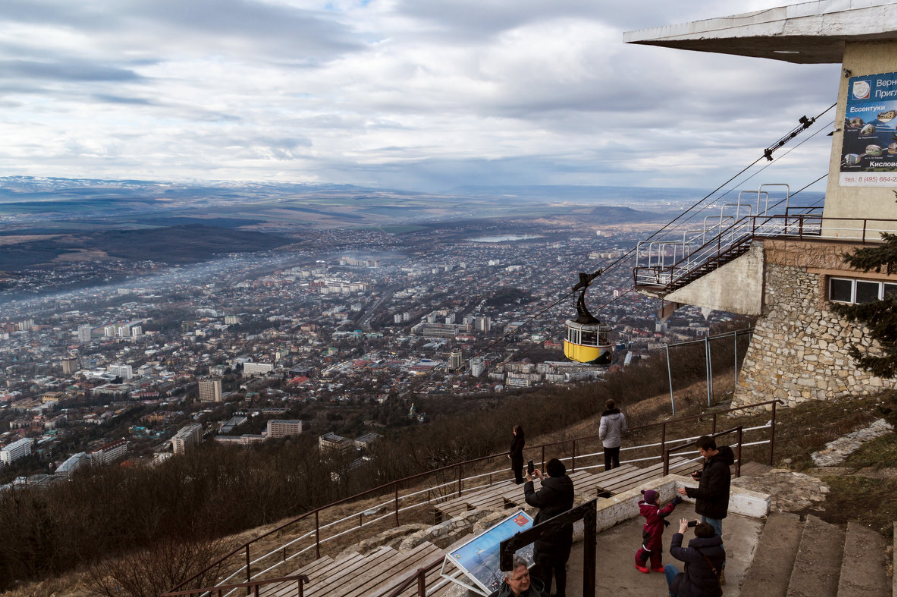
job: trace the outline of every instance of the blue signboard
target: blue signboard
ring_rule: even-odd
[[[897,187],[897,99],[897,72],[849,78],[843,131],[843,141],[840,171],[840,186]]]
[[[532,528],[533,519],[523,511],[519,511],[447,555],[445,559],[465,573],[474,586],[464,585],[485,595],[499,589],[504,575],[500,569],[500,542],[520,532]],[[531,567],[533,560],[533,545],[531,544],[517,551],[516,555],[525,559]],[[442,573],[457,583],[457,579]]]

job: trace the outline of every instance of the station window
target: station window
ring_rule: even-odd
[[[897,283],[876,282],[872,281],[841,278],[829,278],[828,300],[835,302],[860,304],[873,302],[892,296],[897,296]]]

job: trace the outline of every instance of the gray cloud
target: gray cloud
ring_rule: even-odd
[[[0,78],[13,79],[35,79],[74,82],[107,81],[135,81],[142,78],[131,70],[107,66],[99,64],[75,60],[47,62],[41,62],[30,60],[0,60]]]
[[[465,184],[632,184],[692,186],[724,179],[795,125],[798,117],[828,107],[837,92],[838,66],[806,66],[622,44],[622,31],[765,8],[776,0],[745,0],[732,7],[700,0],[684,5],[657,0],[626,4],[604,0],[521,0],[510,5],[504,0],[372,0],[118,0],[110,2],[47,0],[5,0],[0,6],[4,29],[0,41],[0,132],[5,140],[0,172],[52,176],[251,179],[339,182],[437,191]],[[788,158],[774,178],[826,170],[828,147],[817,139]]]

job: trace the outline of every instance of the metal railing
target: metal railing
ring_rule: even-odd
[[[387,597],[398,597],[414,583],[416,582],[417,586],[417,593],[418,597],[427,597],[426,574],[443,564],[444,556],[443,555],[426,565],[417,569],[414,575],[405,580],[391,592]]]
[[[466,481],[468,490],[489,487],[498,482],[510,482],[510,477],[495,482],[494,475],[508,472],[506,451],[449,465],[393,481],[309,511],[235,548],[192,577],[172,588],[175,592],[214,568],[228,569],[227,561],[240,557],[243,563],[231,562],[236,568],[212,587],[191,591],[198,595],[214,595],[227,582],[241,575],[249,582],[305,554],[314,553],[314,559],[320,558],[322,545],[375,523],[392,518],[394,527],[400,526],[400,513],[435,504],[462,496]],[[621,464],[663,460],[665,451],[672,445],[697,439],[697,437],[668,438],[668,429],[678,423],[711,418],[711,434],[716,434],[718,416],[736,412],[771,406],[772,418],[768,423],[743,430],[747,432],[769,430],[769,439],[745,445],[769,444],[768,461],[772,465],[775,436],[775,413],[777,404],[784,404],[780,399],[766,402],[629,428],[627,435],[654,429],[660,431],[660,442],[622,447],[620,452],[659,449],[656,454],[621,461]],[[603,455],[603,450],[583,453],[577,449],[600,438],[595,434],[523,448],[529,452],[537,451],[541,457],[542,471],[546,464],[546,449],[573,446],[570,455],[558,459],[570,464],[570,472],[604,467],[604,463],[587,464],[586,459],[596,459]],[[373,494],[381,495],[392,494],[392,498],[329,522],[321,523],[321,513],[343,504],[358,501]],[[283,533],[303,521],[313,521],[313,528],[252,559],[253,548],[263,540],[276,534]],[[500,470],[477,471],[471,476],[463,476],[464,469],[470,470],[497,458],[501,458],[502,466]],[[454,478],[450,481],[422,488],[418,485],[428,477],[442,475],[450,471]],[[418,484],[400,496],[400,487],[416,483]],[[328,529],[336,530],[335,534],[322,538],[321,532]],[[237,584],[230,587],[229,592],[235,591]],[[339,530],[350,523],[350,527]],[[386,514],[379,513],[388,509]]]
[[[881,242],[881,233],[897,231],[897,219],[824,218],[816,213],[799,213],[792,216],[792,211],[815,209],[803,207],[788,207],[785,214],[775,215],[746,216],[729,225],[714,228],[718,233],[687,255],[668,265],[651,252],[660,242],[654,242],[647,245],[640,243],[637,249],[636,266],[633,270],[634,284],[638,287],[649,287],[660,291],[678,288],[746,252],[754,239],[778,238],[826,240],[866,243],[871,242]]]
[[[737,437],[735,459],[735,478],[740,477],[742,455],[743,437],[744,430],[742,426],[738,426],[731,429],[710,435],[713,439],[732,433],[736,433]],[[669,475],[669,464],[670,454],[688,447],[696,446],[697,440],[685,444],[664,450],[663,463],[663,476]]]
[[[259,597],[259,587],[263,585],[283,583],[284,584],[296,582],[298,597],[303,597],[304,591],[303,589],[304,585],[309,583],[308,577],[302,574],[270,579],[252,581],[244,583],[218,586],[213,589],[204,588],[200,589],[193,589],[174,591],[164,593],[159,597],[175,597],[199,595],[213,591],[217,591],[217,597],[223,597],[225,591],[230,592],[242,588],[246,588],[248,594],[252,594],[255,597]]]

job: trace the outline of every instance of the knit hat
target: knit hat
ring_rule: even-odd
[[[659,494],[654,490],[647,489],[649,490],[641,490],[642,495],[643,493],[645,503],[652,504],[656,504],[656,500]]]

